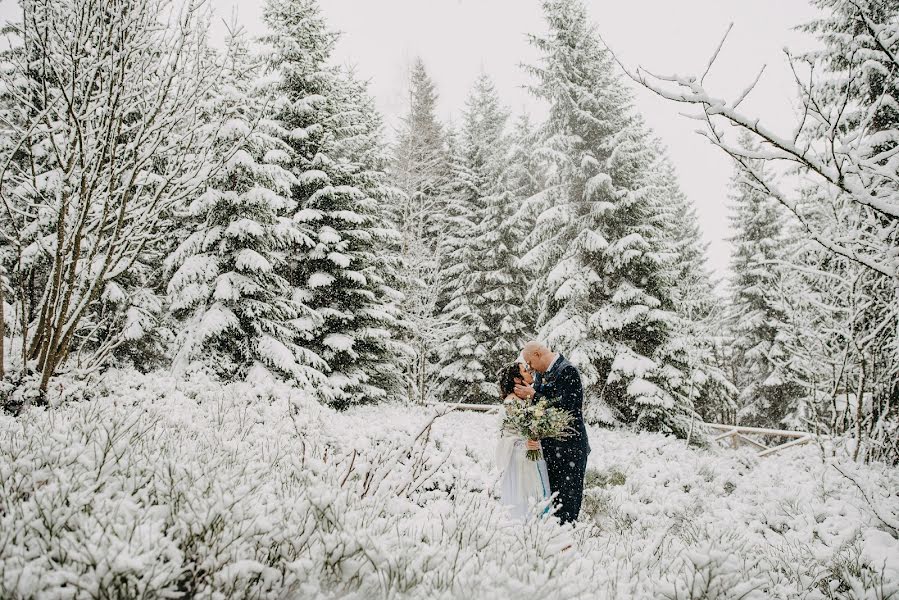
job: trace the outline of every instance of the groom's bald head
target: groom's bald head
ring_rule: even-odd
[[[533,369],[542,373],[549,369],[556,357],[549,347],[542,343],[537,341],[531,341],[524,345],[522,352],[522,356],[528,365]]]

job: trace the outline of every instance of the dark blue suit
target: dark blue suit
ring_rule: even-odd
[[[550,405],[568,411],[573,417],[572,427],[574,431],[573,435],[564,439],[546,438],[541,442],[549,476],[551,491],[558,494],[556,500],[557,510],[556,514],[564,523],[576,520],[580,511],[583,494],[583,488],[587,459],[590,449],[583,417],[583,391],[579,371],[561,355],[546,373],[536,375],[534,385],[536,399],[547,398]]]

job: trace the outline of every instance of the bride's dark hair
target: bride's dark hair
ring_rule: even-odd
[[[500,399],[503,400],[507,396],[513,392],[516,384],[515,379],[521,379],[521,373],[519,363],[514,363],[501,369],[498,374],[498,383],[500,390]]]

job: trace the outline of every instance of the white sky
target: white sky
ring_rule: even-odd
[[[370,81],[370,89],[389,125],[405,110],[405,86],[409,63],[417,55],[422,57],[439,90],[441,119],[457,119],[469,89],[481,69],[493,77],[504,102],[515,112],[528,111],[538,120],[546,110],[520,87],[529,81],[518,64],[534,62],[536,54],[526,41],[525,33],[543,31],[540,0],[319,0],[330,27],[343,33],[334,57],[338,62],[355,65],[359,74]],[[759,116],[770,125],[790,131],[795,98],[794,88],[782,49],[808,47],[811,41],[791,28],[810,19],[815,14],[806,0],[586,0],[593,20],[601,34],[627,65],[641,65],[661,74],[691,74],[701,72],[729,22],[735,22],[727,44],[706,83],[715,96],[734,98],[752,79],[760,67],[767,64],[764,78],[742,108]],[[728,158],[693,131],[700,124],[677,114],[681,108],[641,88],[636,90],[636,106],[668,148],[683,189],[696,205],[704,238],[708,241],[710,267],[723,276],[729,259],[727,185],[732,170]],[[252,36],[264,31],[260,18],[264,0],[210,0],[220,17],[229,20],[236,7],[238,20]],[[0,1],[0,19],[4,22],[17,10],[14,1]],[[213,33],[222,35],[225,28],[218,23]]]
[[[537,55],[527,42],[525,34],[544,30],[539,0],[319,0],[330,27],[344,33],[336,49],[336,61],[355,65],[359,74],[370,81],[370,89],[390,125],[406,108],[406,77],[411,59],[421,56],[439,91],[442,120],[457,119],[472,82],[482,69],[493,77],[504,102],[515,112],[527,111],[539,120],[546,110],[520,87],[529,81],[519,64],[534,62]],[[658,73],[700,73],[730,21],[735,23],[727,44],[706,83],[716,96],[735,97],[754,77],[761,65],[768,64],[762,82],[742,108],[763,117],[769,124],[791,131],[795,94],[783,47],[807,48],[811,41],[791,28],[815,16],[807,0],[586,0],[596,28],[627,65],[642,65]],[[641,88],[636,91],[636,106],[668,148],[684,190],[696,205],[704,238],[709,244],[709,264],[718,274],[725,275],[729,258],[727,188],[732,169],[728,158],[694,132],[699,124],[678,114],[683,109]],[[239,19],[252,34],[262,30],[258,19],[262,0],[236,3]],[[237,0],[213,0],[222,14],[229,15]]]

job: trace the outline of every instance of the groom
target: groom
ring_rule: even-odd
[[[575,521],[580,511],[587,459],[590,449],[582,413],[583,393],[580,375],[577,369],[559,353],[555,353],[542,343],[532,341],[525,345],[522,356],[528,368],[537,372],[533,386],[517,385],[514,393],[522,399],[547,398],[550,405],[571,412],[573,433],[570,437],[563,439],[548,438],[541,441],[552,491],[557,493],[557,515],[563,523]]]

